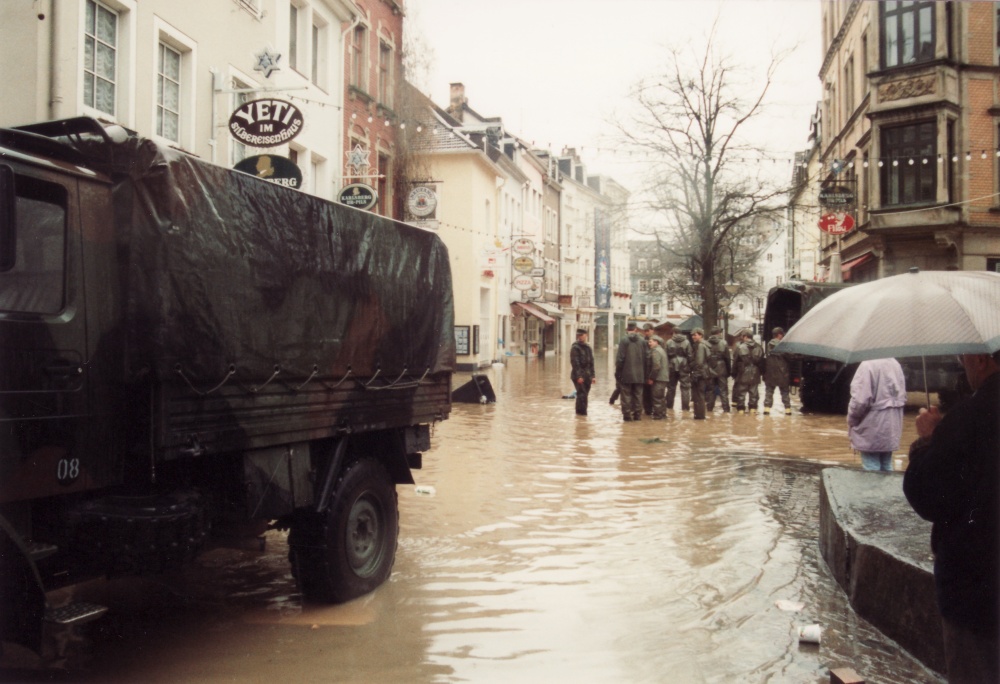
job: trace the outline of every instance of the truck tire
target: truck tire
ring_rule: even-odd
[[[341,603],[369,593],[388,579],[393,565],[398,538],[398,504],[394,485],[383,465],[370,457],[352,461],[340,474],[329,508],[320,514],[301,517],[294,522],[289,537],[289,559],[300,590],[307,600],[326,603]]]

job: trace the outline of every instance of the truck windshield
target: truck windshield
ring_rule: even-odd
[[[66,222],[66,192],[63,186],[18,175],[15,180],[16,194],[16,243],[15,260],[11,268],[0,273],[0,310],[6,311],[48,314],[57,313],[63,308]]]

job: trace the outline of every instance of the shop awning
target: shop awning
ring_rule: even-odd
[[[563,311],[558,307],[546,302],[538,301],[532,301],[530,305],[541,310],[555,318],[562,318],[564,315]]]
[[[542,321],[547,325],[553,324],[556,320],[539,310],[534,308],[528,304],[523,302],[515,302],[511,305],[516,308],[519,308],[526,313],[535,317]]]
[[[859,267],[869,262],[874,258],[874,254],[871,252],[867,252],[860,256],[842,263],[841,267],[841,271],[845,279],[849,278],[851,273],[852,269]]]

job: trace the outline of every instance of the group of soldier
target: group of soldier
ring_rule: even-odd
[[[619,396],[624,421],[640,421],[643,413],[655,420],[665,419],[668,410],[673,410],[679,385],[682,411],[693,410],[693,419],[702,420],[714,409],[717,398],[721,400],[721,409],[725,414],[731,411],[728,380],[733,377],[732,402],[739,414],[756,413],[759,402],[759,387],[762,377],[765,383],[764,414],[769,414],[773,406],[774,390],[778,389],[786,415],[791,413],[789,395],[790,374],[787,359],[773,349],[785,334],[782,328],[774,328],[766,352],[747,329],[737,331],[733,348],[727,343],[721,327],[715,326],[706,340],[702,328],[693,329],[689,338],[677,330],[667,342],[657,335],[652,325],[645,324],[641,333],[635,323],[629,322],[625,336],[619,342],[615,366],[616,389],[610,400],[612,405]],[[586,415],[590,387],[594,381],[593,353],[587,342],[587,330],[577,329],[577,340],[571,349],[571,375],[576,393],[576,413]]]

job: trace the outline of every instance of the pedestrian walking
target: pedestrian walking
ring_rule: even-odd
[[[638,333],[635,322],[628,322],[626,335],[620,340],[616,356],[615,377],[621,391],[620,398],[623,417],[625,421],[641,420],[642,404],[642,388],[646,381],[645,362],[645,349],[647,345],[643,336]]]
[[[916,420],[918,439],[910,446],[908,467],[903,478],[903,492],[916,513],[932,523],[931,546],[934,556],[934,576],[937,602],[941,616],[948,682],[1000,682],[998,619],[1000,596],[1000,506],[998,502],[1000,466],[1000,352],[992,354],[967,354],[960,357],[973,394],[943,414],[935,407],[921,410]]]
[[[676,390],[679,383],[681,390],[681,403],[683,411],[688,411],[690,407],[691,381],[690,367],[691,353],[691,344],[682,332],[677,331],[666,344],[666,350],[669,362],[670,376],[668,381],[666,397],[666,405],[668,410],[673,410],[676,394]]]
[[[647,387],[651,388],[652,406],[652,419],[657,420],[663,420],[666,416],[665,390],[669,376],[668,358],[665,351],[660,345],[660,337],[652,336],[647,340],[650,352],[650,368],[646,382]]]
[[[713,412],[717,393],[721,401],[721,406],[723,413],[728,413],[730,409],[728,380],[731,372],[731,359],[729,347],[726,343],[722,327],[714,326],[707,341],[709,353],[706,393],[706,408],[708,412]]]
[[[571,371],[571,377],[576,393],[576,402],[575,407],[577,415],[587,416],[590,387],[596,382],[593,351],[588,342],[588,330],[579,327],[576,332],[576,340],[571,347],[570,353]]]
[[[705,388],[709,372],[709,351],[708,344],[703,341],[704,334],[702,328],[695,328],[691,335],[691,399],[694,419],[704,420],[706,416]]]
[[[789,389],[790,381],[790,371],[787,358],[783,353],[775,352],[774,349],[784,336],[784,329],[776,326],[772,331],[772,339],[768,342],[766,350],[764,376],[765,389],[764,394],[764,415],[769,415],[773,404],[773,397],[775,389],[779,391],[785,415],[791,415],[791,409]]]
[[[742,415],[747,409],[752,414],[756,414],[759,401],[759,392],[764,354],[762,347],[753,339],[751,331],[745,328],[736,334],[739,341],[736,347],[732,371],[734,381],[732,402],[736,405],[737,412]]]
[[[906,401],[905,379],[901,365],[893,358],[864,361],[860,364],[851,383],[851,397],[848,408],[847,419],[851,446],[860,453],[863,469],[873,471],[892,471],[892,452],[898,448],[902,432],[903,413]]]

